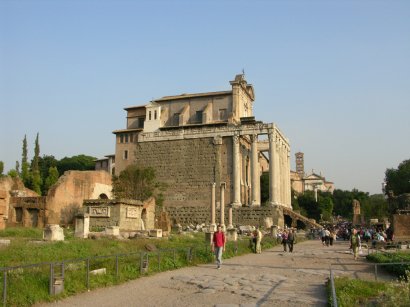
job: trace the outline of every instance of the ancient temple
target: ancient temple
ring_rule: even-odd
[[[227,205],[234,207],[253,206],[261,206],[260,177],[263,171],[269,171],[269,204],[291,208],[290,163],[290,142],[274,123],[265,123],[255,119],[254,114],[255,95],[253,86],[246,81],[244,74],[239,74],[230,82],[231,88],[227,91],[185,94],[163,97],[138,106],[125,107],[127,123],[125,129],[113,131],[116,137],[115,164],[115,173],[118,174],[129,165],[135,163],[143,167],[153,167],[156,171],[157,179],[169,186],[164,194],[164,207],[176,207],[187,206],[196,207],[211,206],[211,183],[215,183],[218,188],[222,184],[226,184],[224,199]],[[219,199],[217,188],[215,197]]]

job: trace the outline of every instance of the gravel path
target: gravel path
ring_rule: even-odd
[[[265,251],[260,254],[250,254],[225,260],[221,269],[217,270],[215,265],[208,264],[160,273],[153,276],[144,277],[121,285],[98,289],[49,304],[35,305],[39,307],[52,306],[96,306],[100,307],[107,306],[176,306],[180,307],[187,306],[247,307],[256,306],[326,306],[327,302],[325,283],[329,275],[329,267],[331,263],[339,263],[334,268],[337,275],[353,275],[373,279],[372,267],[366,264],[364,258],[355,262],[348,250],[348,243],[337,241],[333,247],[323,247],[320,241],[306,241],[295,245],[294,253],[284,253],[281,246]]]

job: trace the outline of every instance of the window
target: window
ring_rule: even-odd
[[[151,120],[151,111],[149,111],[149,120]]]
[[[128,150],[124,150],[123,157],[124,160],[128,160]]]
[[[178,126],[179,126],[180,113],[175,113],[173,117],[173,125]]]
[[[138,128],[143,128],[144,127],[144,123],[145,119],[144,117],[140,117],[139,119],[138,117]]]
[[[219,109],[219,120],[226,120],[227,118],[227,109]]]
[[[202,123],[203,112],[201,111],[196,111],[196,113],[195,122]]]
[[[132,132],[130,135],[130,143],[133,143],[134,134]]]
[[[124,143],[124,135],[120,135],[120,143]]]
[[[128,143],[128,139],[129,135],[127,134],[125,134],[125,143]]]
[[[154,114],[154,120],[158,119],[157,118],[157,112],[155,109]]]

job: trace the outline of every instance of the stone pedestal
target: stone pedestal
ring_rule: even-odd
[[[63,230],[59,225],[55,224],[48,224],[50,225],[46,225],[45,229],[43,231],[43,239],[47,241],[64,241],[64,234]]]
[[[105,232],[107,235],[118,236],[119,236],[120,233],[119,226],[108,226],[107,228],[106,226]]]
[[[229,228],[231,229],[227,229],[226,235],[227,237],[227,241],[237,241],[238,237],[237,234],[237,230],[234,228]]]
[[[75,237],[82,238],[88,238],[89,230],[90,217],[89,214],[85,213],[86,214],[80,214],[76,216],[75,223]]]
[[[278,227],[277,225],[273,225],[272,227],[271,225],[270,232],[270,233],[273,238],[276,238],[277,236],[278,231]]]
[[[162,233],[162,229],[152,229],[150,230],[149,231],[149,235],[150,237],[154,237],[161,238],[163,236]]]

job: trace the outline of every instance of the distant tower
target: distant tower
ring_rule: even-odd
[[[299,152],[295,154],[296,160],[296,171],[302,178],[305,175],[304,170],[304,154],[301,152]]]

